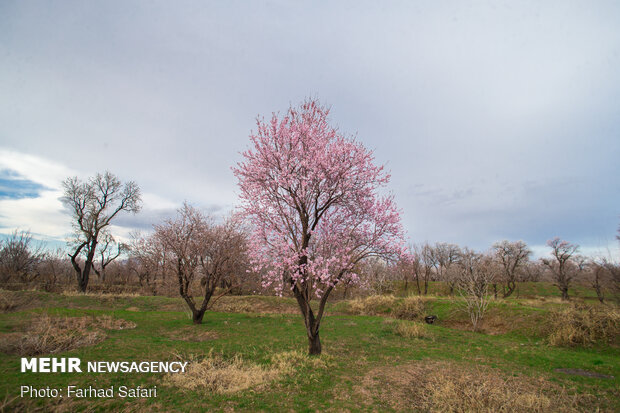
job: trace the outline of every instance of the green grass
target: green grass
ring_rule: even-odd
[[[431,338],[406,339],[396,334],[389,318],[378,316],[358,316],[346,314],[346,303],[331,304],[320,329],[325,357],[329,359],[329,368],[313,370],[305,368],[261,388],[230,394],[215,394],[205,391],[187,391],[165,385],[160,374],[50,374],[20,373],[20,356],[0,354],[0,401],[4,394],[9,399],[19,394],[19,385],[62,387],[72,384],[100,387],[112,385],[158,386],[160,396],[155,399],[101,399],[75,400],[63,408],[74,411],[146,410],[159,411],[205,411],[231,409],[238,411],[376,411],[391,410],[382,399],[363,399],[358,396],[360,383],[373,369],[386,366],[395,369],[408,363],[435,360],[454,361],[468,366],[485,365],[509,376],[517,374],[534,378],[541,377],[574,393],[597,395],[595,403],[604,410],[620,411],[620,351],[617,346],[599,345],[589,348],[560,348],[548,346],[536,325],[544,321],[546,314],[554,304],[520,302],[516,299],[494,302],[489,309],[489,323],[498,322],[497,332],[475,333],[466,330],[467,317],[449,297],[434,297],[430,303],[432,312],[440,317],[438,323],[428,327]],[[82,362],[99,360],[114,361],[172,360],[177,354],[185,358],[191,355],[203,356],[212,351],[228,358],[236,356],[258,364],[268,365],[273,354],[294,350],[306,351],[307,341],[301,316],[294,313],[277,313],[294,309],[294,302],[288,298],[262,297],[237,297],[228,299],[229,307],[246,303],[262,306],[263,313],[239,312],[207,312],[203,325],[193,327],[180,299],[156,297],[67,296],[36,292],[24,292],[34,304],[29,308],[15,312],[0,314],[0,332],[13,331],[20,324],[43,313],[62,316],[107,315],[135,322],[137,327],[131,330],[107,331],[108,338],[99,344],[55,355],[59,357],[80,357]],[[183,341],[180,333],[194,330],[214,332],[218,338],[201,342]],[[556,368],[574,368],[615,376],[611,379],[576,376],[555,372]],[[52,402],[48,398],[29,401],[40,407],[50,408]]]

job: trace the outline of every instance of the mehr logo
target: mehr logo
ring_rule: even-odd
[[[80,358],[33,358],[29,359],[25,358],[21,358],[21,372],[23,373],[27,371],[43,373],[53,373],[62,372],[60,373],[82,372],[80,365]]]

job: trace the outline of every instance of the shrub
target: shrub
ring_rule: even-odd
[[[414,338],[422,338],[429,337],[429,335],[424,324],[417,322],[404,321],[406,322],[399,322],[395,323],[394,331],[396,334],[409,339]]]
[[[423,319],[426,314],[427,306],[427,302],[424,298],[415,296],[410,296],[403,299],[401,303],[398,305],[394,311],[394,316],[397,318],[407,320],[419,320]]]
[[[248,389],[274,380],[280,373],[275,369],[270,369],[244,360],[238,356],[227,360],[220,356],[211,353],[202,360],[190,360],[185,374],[168,374],[165,378],[165,382],[174,386],[190,390],[199,389],[221,394],[232,393]]]
[[[548,335],[548,342],[554,346],[587,346],[597,342],[612,342],[620,337],[620,313],[617,309],[609,308],[597,308],[586,305],[574,305],[563,310],[552,312],[549,320]]]
[[[87,317],[52,317],[44,315],[30,323],[24,331],[3,334],[0,338],[0,351],[11,354],[26,355],[52,354],[99,343],[107,337],[103,330],[135,328],[135,323],[119,319],[114,319],[109,316],[102,316],[97,318]]]
[[[364,315],[373,315],[388,314],[392,312],[398,299],[392,295],[372,295],[364,298],[357,298],[349,301],[349,309],[353,314]]]
[[[372,399],[378,399],[396,411],[447,412],[546,412],[552,411],[565,412],[590,411],[595,398],[588,395],[571,395],[564,389],[542,378],[535,379],[524,375],[505,375],[500,370],[452,362],[425,360],[408,364],[381,367],[370,371],[361,381],[358,387],[360,396],[371,395]]]
[[[227,359],[211,351],[207,356],[200,360],[190,356],[190,361],[185,374],[167,374],[164,379],[167,384],[190,390],[200,389],[222,394],[228,394],[262,386],[285,376],[293,374],[300,369],[308,367],[316,369],[327,367],[327,356],[311,357],[299,351],[292,351],[274,354],[271,359],[271,365],[261,365],[245,360],[237,355],[233,358]]]

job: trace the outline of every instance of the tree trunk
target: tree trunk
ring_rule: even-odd
[[[97,245],[96,238],[91,243],[89,251],[85,261],[84,268],[78,280],[78,285],[81,292],[84,293],[86,292],[89,279],[90,272],[93,266],[93,261]]]
[[[569,300],[568,289],[567,287],[563,287],[561,288],[562,300]]]
[[[419,274],[416,273],[415,278],[416,282],[417,294],[420,295],[421,295],[421,290],[420,283]]]
[[[600,285],[595,285],[595,292],[596,290],[597,297],[600,302],[600,303],[604,303],[604,296],[601,289]]]
[[[202,324],[203,319],[205,312],[206,311],[195,310],[193,313],[193,324],[198,324],[196,325]]]
[[[516,283],[514,282],[508,282],[503,294],[503,298],[508,298],[514,292],[516,287]]]
[[[321,345],[319,334],[318,330],[317,332],[312,338],[310,335],[308,336],[309,346],[309,354],[312,355],[320,355],[322,350]]]
[[[86,293],[87,287],[89,281],[89,277],[90,271],[92,267],[92,261],[90,261],[87,257],[87,259],[84,265],[84,268],[81,274],[78,275],[78,285],[79,289],[82,293]]]

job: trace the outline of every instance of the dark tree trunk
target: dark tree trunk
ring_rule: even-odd
[[[312,337],[308,336],[309,346],[309,354],[312,355],[320,355],[322,350],[321,345],[319,334],[318,330],[315,335]]]
[[[418,295],[421,295],[421,288],[420,283],[419,276],[417,273],[415,276],[417,291]]]
[[[507,284],[503,294],[503,298],[508,298],[514,292],[516,287],[516,283],[512,281],[511,281],[507,283]]]
[[[495,283],[493,283],[494,294],[494,298],[497,299],[497,284]]]
[[[595,292],[596,290],[597,297],[600,302],[600,303],[604,303],[604,298],[600,285],[596,285],[595,288]]]
[[[293,292],[304,319],[309,345],[309,355],[320,355],[322,350],[319,334],[319,328],[323,313],[328,297],[332,290],[333,286],[328,287],[321,298],[319,304],[319,309],[316,317],[307,298],[309,295],[309,291],[301,291],[296,284],[293,284]]]
[[[204,310],[195,310],[193,313],[193,324],[202,324],[203,319],[205,312]]]
[[[562,300],[569,300],[568,289],[567,287],[563,287],[561,288]]]
[[[86,243],[82,244],[75,252],[74,255],[70,255],[72,264],[76,272],[77,278],[78,288],[80,292],[85,293],[88,285],[90,272],[93,266],[93,260],[97,244],[97,240],[93,240],[90,245],[83,269],[81,269],[77,261],[79,254],[83,247],[87,245]]]

